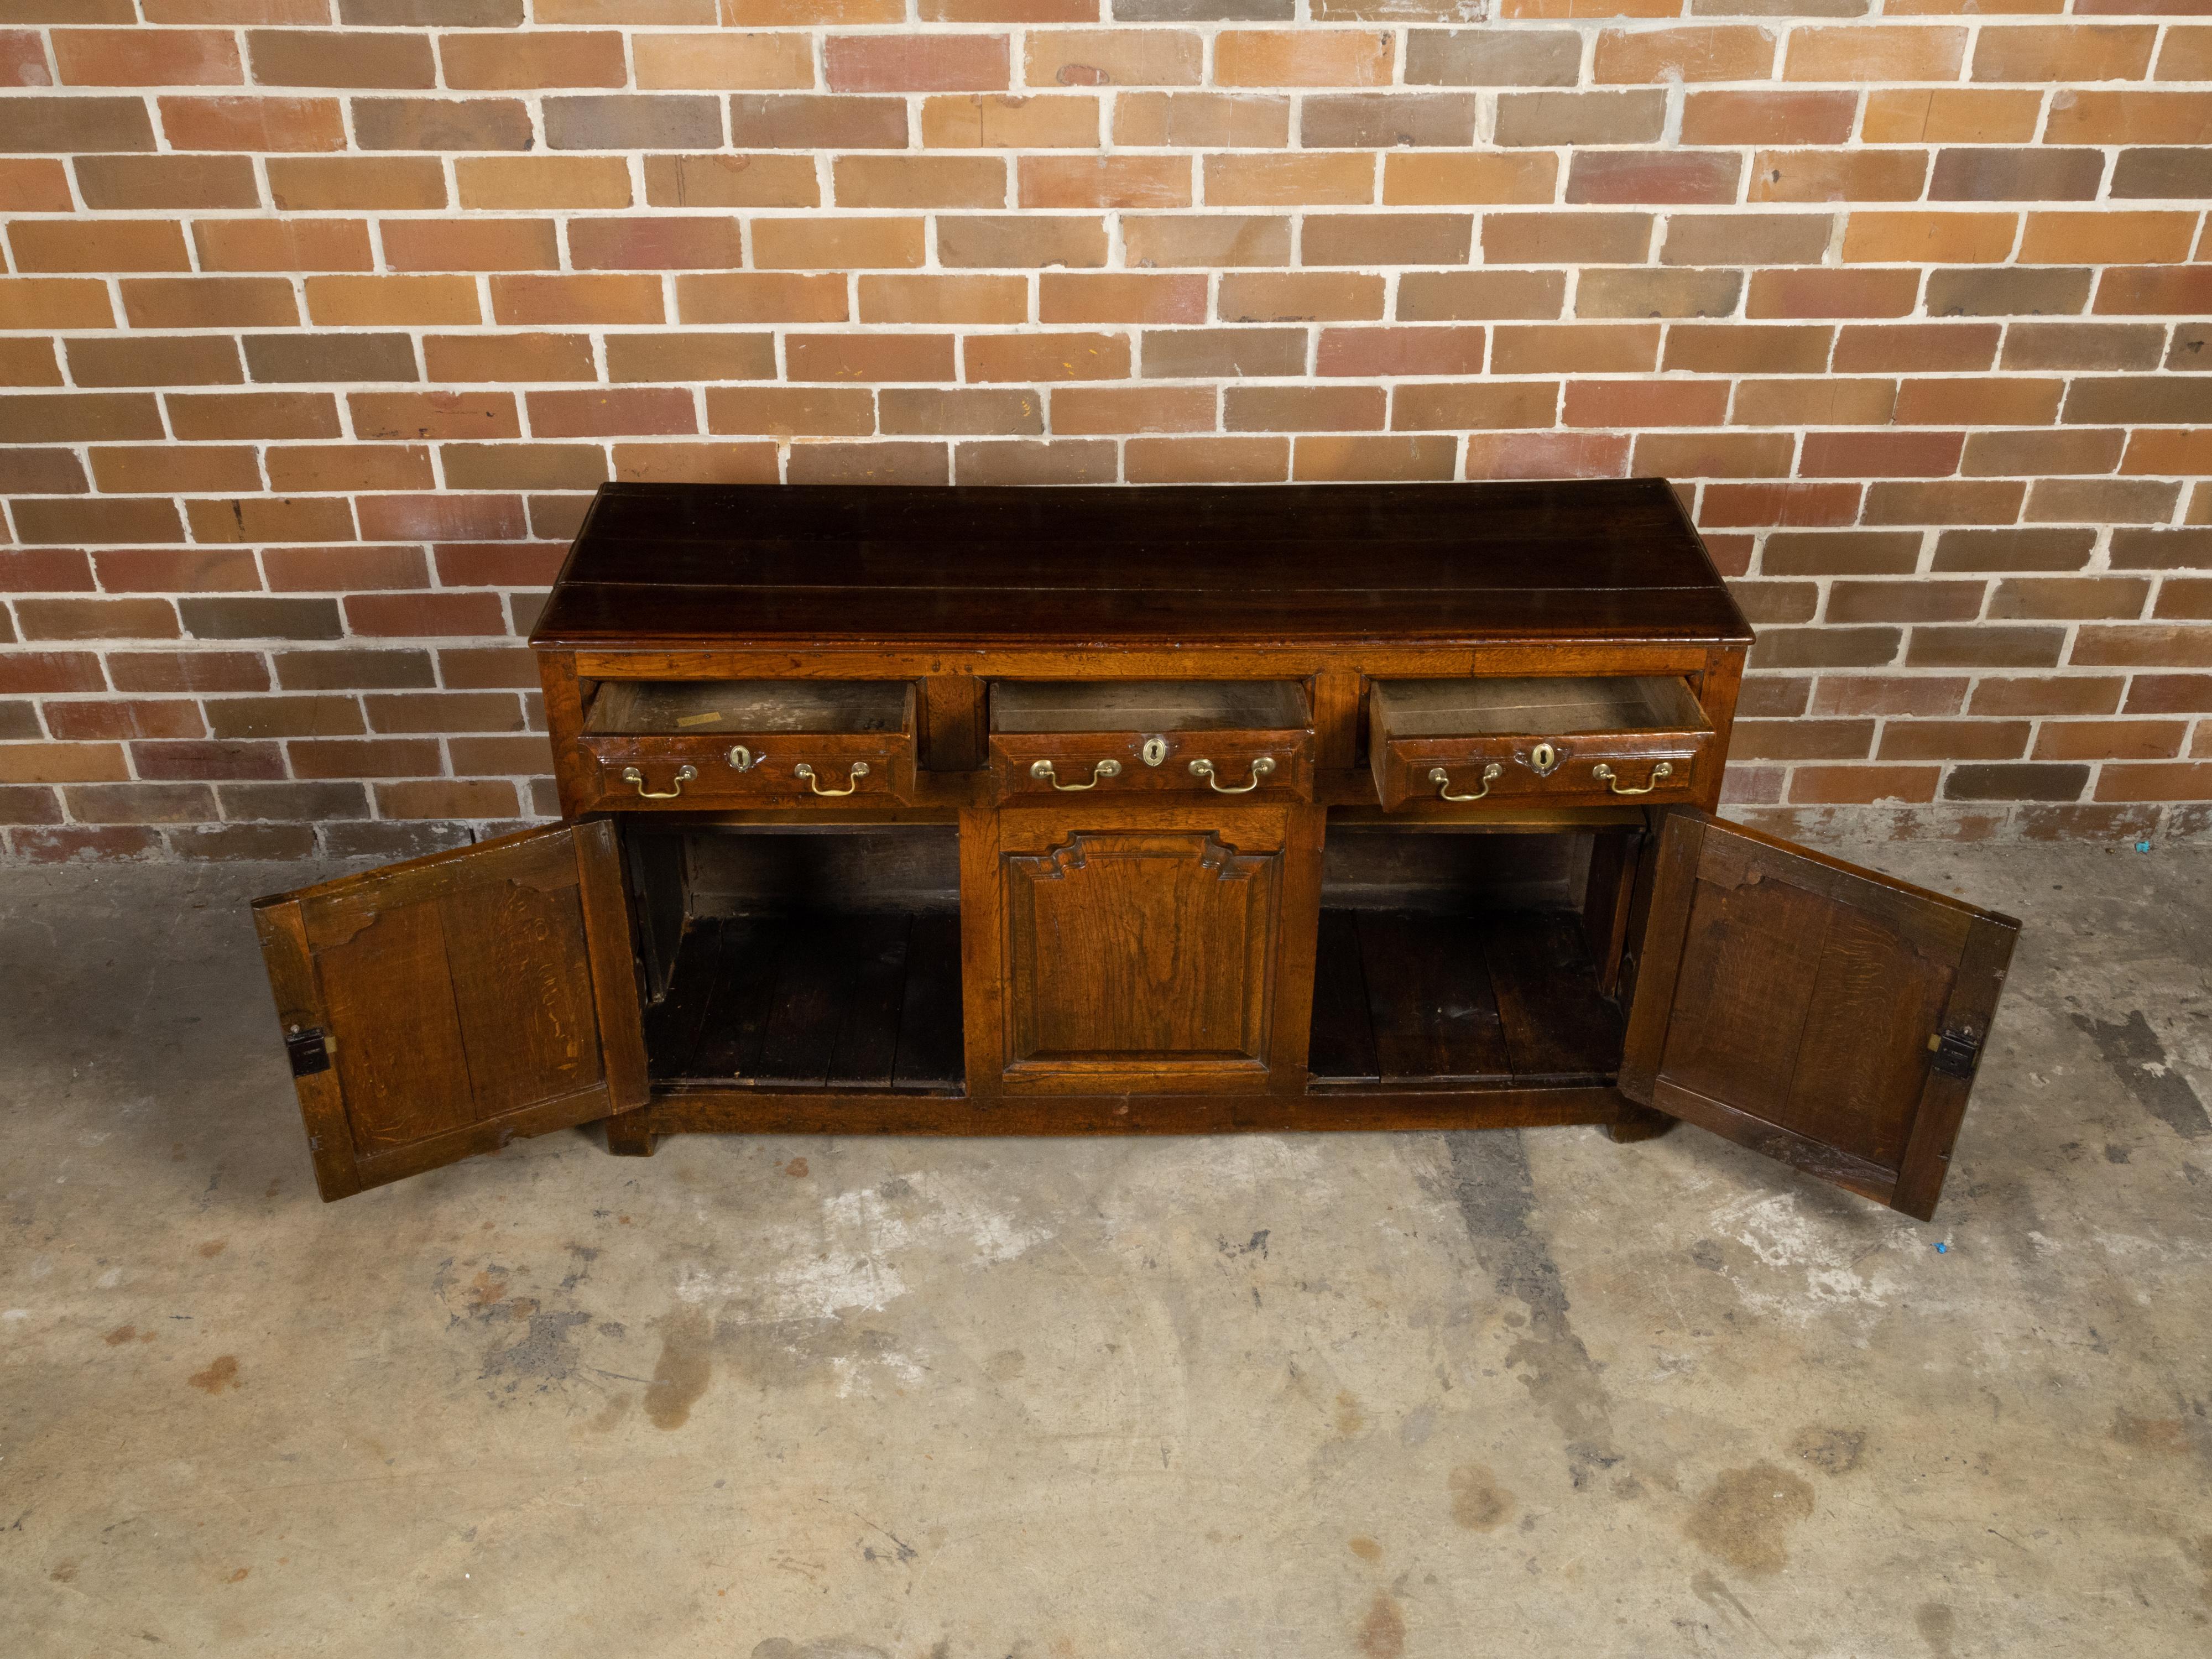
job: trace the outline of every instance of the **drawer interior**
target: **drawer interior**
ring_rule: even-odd
[[[1618,1073],[1626,1029],[1621,1010],[1605,988],[1613,978],[1616,915],[1632,832],[1605,830],[1489,834],[1449,826],[1332,826],[1325,854],[1309,1066],[1317,1084],[1393,1088],[1548,1086],[1607,1084]]]
[[[1306,728],[1311,722],[1305,688],[1300,681],[994,682],[990,691],[992,731],[1003,733],[1145,732],[1211,730],[1273,731]]]
[[[1685,680],[1674,675],[1376,681],[1372,684],[1377,726],[1389,738],[1518,734],[1543,735],[1635,731],[1702,731],[1709,728],[1701,708]]]
[[[612,680],[602,683],[586,713],[583,729],[587,735],[714,736],[720,733],[875,733],[902,731],[909,686],[903,681],[676,681]]]
[[[799,1090],[835,1088],[930,1093],[957,1092],[964,1077],[961,1012],[957,839],[953,825],[632,827],[625,831],[629,881],[649,1000],[644,1020],[649,1071],[654,1080]]]

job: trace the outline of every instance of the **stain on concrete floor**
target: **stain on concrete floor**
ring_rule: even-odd
[[[685,1138],[638,1162],[569,1132],[325,1208],[315,1198],[242,899],[303,878],[300,868],[0,872],[0,1652],[15,1655],[733,1655],[757,1659],[1462,1659],[1472,1654],[2197,1659],[2212,1637],[2212,853],[1897,845],[1837,850],[2029,922],[1941,1212],[1923,1227],[1688,1130],[1624,1148],[1594,1132],[1042,1142]]]

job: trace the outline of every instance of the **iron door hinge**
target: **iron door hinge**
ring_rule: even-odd
[[[1980,1038],[1969,1033],[1947,1030],[1929,1037],[1928,1042],[1933,1069],[1948,1075],[1965,1079],[1972,1078],[1977,1067],[1981,1045]]]
[[[292,1074],[297,1079],[325,1073],[330,1069],[329,1045],[324,1030],[319,1027],[292,1031],[285,1039]]]

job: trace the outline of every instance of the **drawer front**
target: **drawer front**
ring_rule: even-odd
[[[818,803],[826,809],[857,804],[904,802],[912,788],[914,743],[908,733],[777,733],[765,734],[720,733],[714,737],[597,734],[583,737],[580,744],[594,766],[598,807],[683,811],[702,807],[792,806]]]
[[[996,732],[991,738],[991,761],[999,802],[1039,801],[1065,795],[1099,801],[1132,795],[1190,800],[1218,795],[1248,797],[1255,801],[1307,801],[1312,798],[1312,734],[1310,730],[1256,731]]]
[[[1424,802],[1462,805],[1473,811],[1486,802],[1526,805],[1535,800],[1566,805],[1602,805],[1625,799],[1660,804],[1691,800],[1711,756],[1711,732],[1638,731],[1547,737],[1511,735],[1380,738],[1373,744],[1372,766],[1381,803],[1387,811]]]

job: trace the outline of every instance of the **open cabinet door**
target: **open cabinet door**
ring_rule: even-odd
[[[2016,937],[2018,922],[1685,809],[1668,812],[1660,835],[1619,1086],[1628,1097],[1921,1219],[1931,1218]]]
[[[613,828],[605,821],[526,832],[256,902],[254,911],[322,1196],[326,1201],[501,1146],[510,1140],[600,1119],[644,1103],[648,1094],[641,1014]]]

